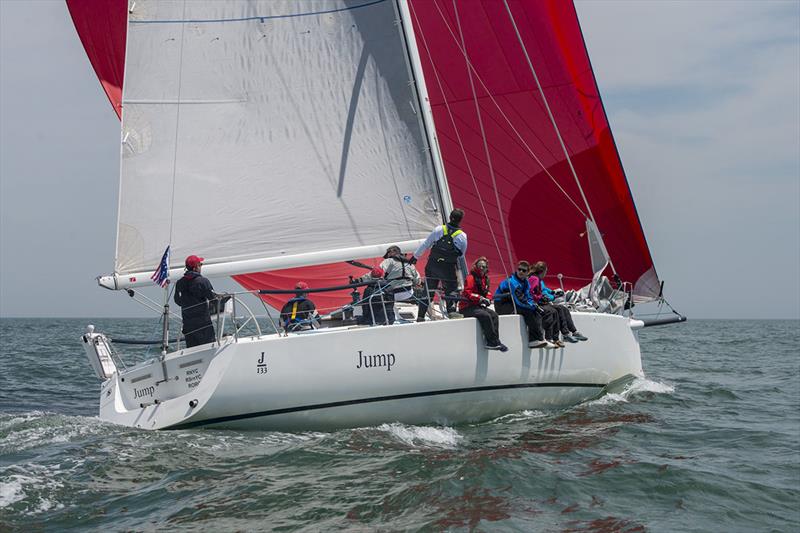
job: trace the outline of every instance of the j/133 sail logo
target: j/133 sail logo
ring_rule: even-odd
[[[265,358],[265,352],[261,352],[261,356],[258,360],[256,367],[257,371],[257,374],[266,374],[267,372],[267,366]]]

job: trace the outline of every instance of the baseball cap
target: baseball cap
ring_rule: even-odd
[[[186,268],[194,268],[198,265],[203,263],[204,258],[200,257],[196,255],[191,255],[186,258],[185,263]]]

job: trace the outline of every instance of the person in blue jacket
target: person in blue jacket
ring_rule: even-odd
[[[501,282],[494,294],[495,311],[500,315],[504,315],[517,313],[523,316],[528,330],[529,348],[551,348],[556,347],[544,340],[544,334],[542,328],[541,317],[531,296],[528,280],[531,265],[526,261],[518,261],[516,272]]]

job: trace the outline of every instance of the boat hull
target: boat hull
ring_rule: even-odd
[[[591,339],[556,350],[528,349],[525,325],[518,315],[500,317],[501,340],[510,347],[508,352],[486,351],[476,319],[446,320],[375,327],[337,328],[281,337],[277,335],[231,339],[219,346],[193,348],[169,354],[163,364],[155,360],[114,375],[102,386],[100,417],[106,421],[148,429],[207,427],[280,430],[331,429],[374,425],[386,422],[454,424],[479,421],[526,409],[559,409],[599,396],[607,384],[628,376],[643,375],[635,322],[623,317],[593,313],[573,313],[577,327]]]

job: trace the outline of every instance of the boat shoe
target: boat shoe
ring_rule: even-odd
[[[485,346],[487,350],[496,350],[502,352],[506,352],[508,351],[508,347],[501,343],[497,343],[499,344],[488,344]]]

